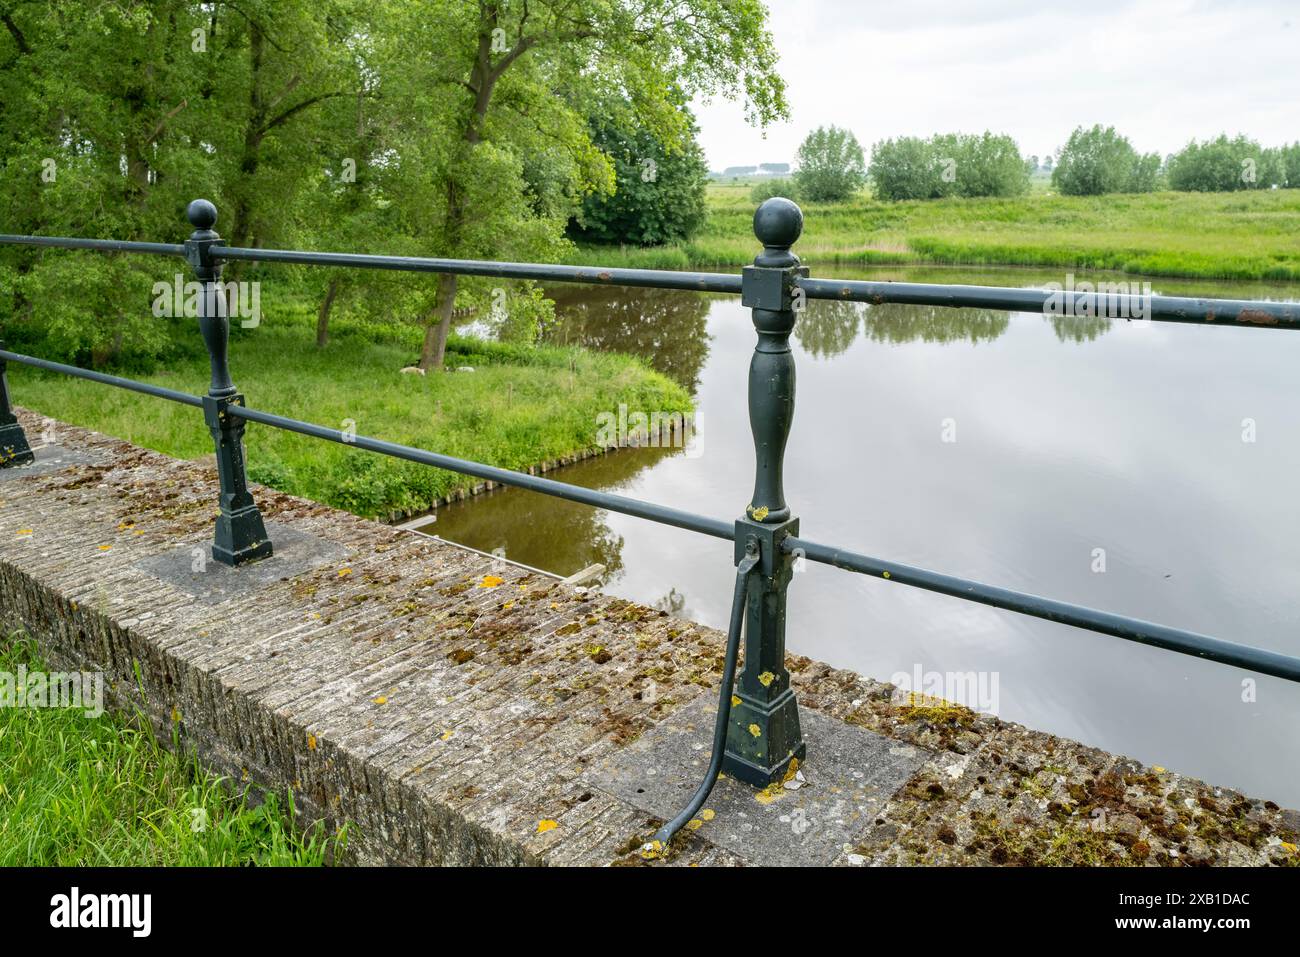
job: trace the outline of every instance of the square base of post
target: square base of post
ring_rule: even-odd
[[[763,788],[783,780],[793,759],[805,760],[806,748],[801,731],[796,700],[793,691],[788,691],[769,704],[748,700],[742,695],[733,701],[722,768],[724,773],[753,786]]]
[[[234,567],[269,557],[273,554],[272,544],[267,535],[261,515],[255,505],[227,515],[223,514],[217,518],[214,544],[212,550],[213,560]]]
[[[0,426],[0,468],[27,465],[34,462],[35,456],[20,425],[15,422]]]

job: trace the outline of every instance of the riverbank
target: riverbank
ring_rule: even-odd
[[[303,328],[267,322],[232,338],[230,362],[234,380],[252,407],[327,426],[515,470],[575,460],[596,451],[601,414],[617,415],[620,404],[647,412],[690,412],[692,400],[687,391],[637,358],[567,346],[526,347],[452,336],[445,373],[403,374],[398,370],[412,362],[412,346],[401,342],[373,341],[342,328],[325,349],[317,349]],[[368,517],[391,519],[421,512],[472,491],[482,483],[475,478],[368,453],[274,429],[252,426],[246,440],[249,477],[255,481]],[[13,401],[44,415],[74,422],[175,457],[191,459],[212,455],[212,443],[197,409],[11,364],[9,372]],[[209,373],[206,356],[198,352],[136,379],[196,394],[206,393]]]
[[[1169,192],[1082,197],[1036,194],[1010,199],[958,199],[888,203],[862,197],[840,203],[804,203],[805,229],[794,250],[810,266],[912,264],[1037,266],[1070,269],[1094,269],[1183,278],[1300,281],[1300,189],[1201,194]],[[575,262],[647,268],[735,268],[751,263],[756,252],[748,185],[714,185],[708,191],[709,214],[705,229],[690,243],[645,248],[586,247],[579,251]]]

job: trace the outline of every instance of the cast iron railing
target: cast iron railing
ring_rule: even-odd
[[[243,434],[249,421],[550,495],[733,541],[737,575],[709,770],[688,806],[654,836],[660,848],[700,809],[721,770],[758,788],[783,779],[791,762],[806,755],[797,706],[785,664],[786,598],[796,557],[1289,680],[1300,681],[1300,658],[1140,620],[894,563],[803,538],[783,494],[783,459],[794,408],[795,368],[788,340],[806,299],[1045,311],[1054,303],[1072,315],[1139,316],[1153,320],[1300,329],[1300,304],[1119,294],[1116,290],[1061,291],[970,286],[813,279],[791,249],[803,229],[803,213],[791,200],[777,198],[763,202],[754,215],[754,231],[764,250],[740,275],[237,248],[224,246],[214,228],[218,213],[210,201],[194,200],[186,211],[194,230],[184,245],[0,234],[2,243],[186,257],[202,287],[197,321],[209,354],[212,378],[207,396],[197,396],[0,349],[0,468],[33,462],[32,451],[10,407],[5,370],[8,360],[79,377],[200,408],[216,446],[220,494],[213,549],[214,559],[231,567],[268,557],[274,551],[246,479]],[[748,403],[756,457],[755,489],[743,516],[732,522],[341,431],[246,407],[230,376],[227,351],[229,325],[221,275],[224,262],[243,260],[739,294],[751,309],[758,339],[749,370]],[[744,668],[736,679],[742,628],[745,641]]]

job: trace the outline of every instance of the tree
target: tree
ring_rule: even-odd
[[[591,193],[585,198],[572,230],[575,235],[593,242],[653,245],[689,240],[702,226],[706,216],[705,190],[708,169],[693,120],[682,143],[664,144],[652,131],[639,124],[629,106],[603,110],[591,125],[592,143],[606,155],[614,166],[615,186],[613,193]]]
[[[1278,149],[1278,163],[1283,176],[1283,185],[1295,189],[1300,188],[1300,141],[1292,144],[1283,146]]]
[[[1162,161],[1159,155],[1155,153],[1136,155],[1127,190],[1134,193],[1152,192],[1162,188],[1164,174]]]
[[[1170,188],[1181,191],[1230,191],[1271,187],[1287,182],[1287,168],[1282,152],[1262,148],[1257,142],[1242,135],[1230,139],[1224,134],[1214,139],[1201,142],[1193,141],[1170,158],[1168,175]]]
[[[916,137],[900,137],[896,139],[878,142],[872,148],[870,175],[875,194],[878,198],[888,200],[911,200],[937,198],[942,195],[943,183],[942,172],[937,163],[933,142]]]
[[[863,151],[852,131],[833,126],[819,127],[806,137],[797,153],[796,187],[801,197],[810,201],[837,201],[847,199],[864,186],[866,181],[866,171]]]
[[[1015,141],[1010,136],[986,132],[978,136],[965,134],[937,134],[926,140],[910,136],[884,141],[873,145],[870,174],[878,198],[890,200],[1021,195],[1029,189],[1029,171]]]
[[[1021,195],[1029,190],[1029,172],[1014,139],[1010,135],[986,132],[978,136],[960,136],[957,146],[957,160],[955,180],[957,195],[965,197],[1007,197]]]
[[[1065,195],[1096,195],[1119,192],[1144,192],[1157,188],[1160,160],[1157,154],[1139,155],[1128,140],[1111,128],[1097,125],[1089,129],[1075,128],[1065,146],[1058,151],[1056,166],[1052,174],[1053,187]]]
[[[566,158],[577,193],[612,186],[609,162],[592,144],[585,118],[600,103],[622,97],[632,104],[640,122],[663,143],[682,143],[690,123],[677,104],[697,94],[740,97],[751,120],[762,124],[785,115],[784,85],[774,70],[776,58],[763,6],[755,0],[433,0],[385,6],[394,20],[391,54],[385,58],[394,83],[414,116],[399,164],[405,185],[404,202],[415,206],[405,220],[428,255],[494,258],[512,252],[554,256],[561,250],[567,217],[540,215],[528,199],[521,158],[536,150],[554,149]],[[439,274],[422,312],[425,335],[419,363],[424,370],[441,366],[459,282],[455,275]]]
[[[359,89],[358,65],[348,42],[362,32],[363,4],[349,0],[250,0],[236,4],[201,4],[179,0],[104,4],[55,0],[44,4],[6,4],[0,20],[0,95],[5,121],[0,127],[0,219],[9,231],[156,241],[183,236],[185,203],[203,193],[222,211],[217,228],[231,245],[257,245],[301,236],[300,214],[311,193],[319,151],[318,126]],[[192,330],[181,315],[162,322],[150,310],[153,285],[187,269],[178,261],[136,256],[56,254],[21,246],[0,252],[0,311],[15,317],[8,330],[15,340],[38,344],[43,355],[93,363],[148,363],[174,350],[182,334],[192,339]],[[241,266],[232,263],[226,278],[237,277]]]

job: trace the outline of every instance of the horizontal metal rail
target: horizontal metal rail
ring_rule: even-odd
[[[1102,287],[1093,291],[828,279],[801,277],[793,281],[808,299],[890,304],[977,308],[1052,314],[1053,303],[1060,314],[1206,324],[1263,326],[1281,329],[1300,329],[1300,303],[1145,295],[1106,291],[1112,285],[1132,288],[1132,281],[1093,284]],[[207,251],[213,259],[464,275],[537,281],[682,290],[740,295],[743,277],[724,273],[527,263],[231,247],[212,244]],[[149,254],[184,255],[184,245],[106,240],[0,234],[0,243]]]
[[[358,435],[236,405],[230,405],[226,411],[231,416],[310,436],[468,475],[697,532],[730,541],[735,537],[734,523],[709,518],[685,511],[506,469],[486,465],[387,441]]]
[[[45,237],[8,234],[0,234],[0,244],[29,245],[70,249],[85,249],[109,252],[120,252],[185,256],[185,247],[181,244],[176,244],[62,237]]]
[[[626,286],[740,294],[742,277],[737,275],[683,271],[561,265],[356,254],[237,248],[213,245],[208,252],[215,258],[225,260],[261,261],[295,264],[450,274],[544,281],[558,281],[601,285]]]
[[[1020,288],[801,278],[795,283],[811,299],[955,307],[970,307],[1050,314],[1054,306],[1058,314],[1184,322],[1234,324],[1292,329],[1300,328],[1300,303],[1213,299],[1117,293],[1099,289],[1091,291]],[[1132,287],[1133,282],[1121,281],[1112,284],[1098,283],[1093,285]]]
[[[1290,656],[1154,623],[938,573],[902,564],[882,560],[789,535],[781,543],[782,550],[789,554],[832,566],[1042,619],[1072,626],[1293,681],[1300,682],[1300,658]]]
[[[129,379],[110,375],[0,349],[0,358],[49,371],[56,372],[125,389],[202,409],[203,401],[201,397]]]

